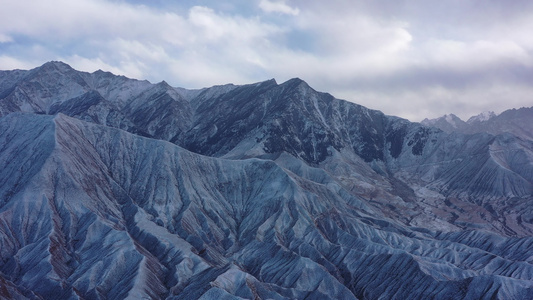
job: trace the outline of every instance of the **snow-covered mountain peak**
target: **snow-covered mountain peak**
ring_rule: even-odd
[[[288,89],[297,89],[301,91],[305,92],[309,89],[312,89],[305,81],[301,79],[296,77],[288,80],[280,84],[280,86],[281,86]]]
[[[459,117],[452,113],[448,114],[446,114],[441,117],[433,119],[425,119],[427,124],[436,124],[436,123],[444,121],[451,125],[453,127],[457,128],[459,123],[463,121],[459,118]]]
[[[29,71],[29,73],[26,79],[29,80],[38,80],[42,81],[48,77],[52,77],[56,80],[60,78],[67,78],[74,79],[75,77],[79,77],[82,72],[78,72],[69,65],[65,63],[57,61],[51,61]]]
[[[37,69],[44,70],[56,70],[62,72],[75,71],[71,66],[61,61],[50,61],[43,64],[43,65],[37,68]]]
[[[452,125],[452,126],[457,127],[458,125],[457,126],[458,121],[463,121],[460,118],[453,114],[447,114],[444,116],[446,121]]]
[[[170,89],[173,88],[164,80],[160,82],[155,85],[157,86]]]
[[[438,118],[432,119],[425,119],[420,123],[423,125],[433,127],[437,127],[446,132],[451,132],[459,129],[463,127],[466,123],[457,116],[454,114],[450,113]]]
[[[257,86],[264,85],[270,85],[270,86],[274,85],[278,85],[277,81],[273,78],[266,80],[255,83]]]
[[[475,122],[485,122],[491,119],[492,118],[498,116],[492,111],[486,111],[474,116],[470,117],[467,121],[467,123],[471,124]]]

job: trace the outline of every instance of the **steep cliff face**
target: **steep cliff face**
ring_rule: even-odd
[[[204,299],[225,298],[406,299],[434,298],[471,299],[527,299],[533,292],[531,254],[533,247],[533,141],[507,133],[498,135],[449,133],[397,118],[315,91],[299,78],[278,85],[274,80],[243,86],[226,85],[198,90],[175,89],[164,82],[155,85],[99,71],[91,74],[78,72],[61,63],[54,62],[30,71],[0,71],[0,160],[4,166],[0,172],[0,296],[8,298],[58,298],[110,299],[133,298]]]

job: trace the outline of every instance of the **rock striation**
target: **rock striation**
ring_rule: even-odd
[[[33,70],[0,71],[0,243],[0,297],[20,299],[346,299],[530,299],[533,294],[533,140],[514,131],[466,133],[449,132],[401,119],[316,91],[298,78],[279,84],[273,80],[243,86],[227,85],[195,90],[173,88],[165,82],[154,84],[101,72],[81,73],[60,62],[50,62]]]

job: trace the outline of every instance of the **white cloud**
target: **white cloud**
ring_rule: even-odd
[[[429,40],[425,46],[426,52],[425,59],[437,69],[448,68],[452,68],[459,71],[468,71],[474,69],[481,69],[491,65],[506,62],[510,62],[518,64],[529,65],[533,65],[533,58],[528,51],[513,41],[509,40],[496,40],[492,41],[482,40],[469,41],[441,40]]]
[[[278,26],[262,22],[256,18],[246,18],[239,16],[229,16],[217,13],[210,8],[197,6],[190,9],[187,20],[190,27],[191,32],[195,37],[194,43],[210,43],[214,41],[225,43],[230,42],[232,43],[239,42],[243,44],[253,42],[258,39],[268,38],[272,35],[284,32]]]
[[[259,4],[259,7],[264,11],[268,13],[279,13],[291,15],[297,16],[300,12],[298,8],[294,8],[288,5],[282,0],[277,1],[261,0]]]
[[[66,41],[78,39],[102,39],[119,37],[125,39],[159,39],[163,36],[178,38],[184,33],[178,30],[184,19],[176,14],[157,11],[145,6],[137,6],[121,2],[112,2],[100,0],[79,0],[75,1],[61,0],[37,1],[12,1],[2,6],[0,22],[0,34],[12,34],[21,35],[40,41]],[[168,35],[169,31],[173,32],[173,35]]]
[[[4,34],[0,33],[0,43],[6,43],[13,42],[13,40],[11,36]]]
[[[116,75],[121,75],[126,76],[130,78],[135,78],[142,79],[145,77],[146,73],[141,70],[141,66],[131,61],[123,61],[117,65],[111,65],[105,62],[100,58],[92,58],[92,59],[79,56],[80,55],[71,55],[73,56],[63,57],[58,59],[69,63],[69,65],[77,70],[89,72],[92,72],[99,69],[105,71],[110,72]]]
[[[43,63],[44,62],[40,62],[21,60],[10,56],[4,55],[0,55],[0,70],[4,70],[23,69],[31,69],[37,66],[41,63]]]

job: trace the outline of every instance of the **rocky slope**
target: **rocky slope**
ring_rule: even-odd
[[[278,85],[274,80],[243,86],[226,85],[198,90],[175,89],[164,82],[155,85],[99,71],[90,74],[76,71],[62,63],[52,62],[30,71],[0,71],[0,160],[4,166],[0,173],[0,296],[5,298],[168,299],[308,298],[317,299],[414,299],[429,298],[470,299],[528,299],[533,293],[532,237],[533,205],[533,141],[523,135],[482,133],[472,134],[450,133],[397,118],[315,91],[299,78]]]

